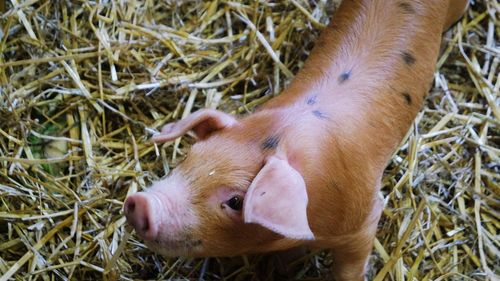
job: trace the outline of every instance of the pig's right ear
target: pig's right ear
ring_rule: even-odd
[[[296,170],[285,160],[272,156],[266,162],[251,184],[245,196],[243,211],[245,223],[256,223],[284,236],[293,239],[311,240],[315,237],[308,224],[307,211],[308,197],[304,180],[300,173]]]
[[[165,142],[173,140],[183,135],[191,130],[194,132],[197,138],[202,140],[207,138],[212,133],[221,129],[233,126],[237,124],[237,120],[232,116],[216,110],[210,109],[201,109],[181,120],[176,122],[170,123],[164,126],[159,134],[153,136],[152,139],[155,142]]]

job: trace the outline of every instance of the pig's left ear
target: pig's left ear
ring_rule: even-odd
[[[245,196],[243,210],[245,223],[257,223],[269,229],[286,237],[294,239],[310,240],[314,239],[314,235],[309,227],[307,217],[307,208],[308,198],[304,180],[298,171],[291,167],[287,161],[273,156],[268,159],[263,167],[251,184]]]
[[[170,123],[164,126],[159,134],[152,137],[153,142],[165,142],[173,140],[183,135],[192,129],[198,139],[205,139],[214,132],[237,124],[237,120],[232,116],[223,112],[211,109],[201,109],[181,120],[177,122]]]

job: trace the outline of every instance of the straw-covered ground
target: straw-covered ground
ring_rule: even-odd
[[[315,39],[338,3],[324,0],[254,1],[182,1],[122,0],[88,1],[13,0],[0,2],[0,122],[0,280],[51,280],[140,279],[271,280],[275,277],[270,256],[254,256],[218,259],[165,259],[151,253],[133,233],[127,232],[122,210],[124,198],[163,176],[180,160],[192,141],[188,136],[177,143],[155,146],[147,139],[167,121],[178,119],[200,108],[211,107],[237,114],[245,114],[281,91],[300,68],[314,44]],[[475,1],[459,24],[445,35],[442,55],[436,67],[434,86],[407,137],[393,158],[384,177],[382,195],[386,204],[369,269],[370,280],[497,280],[500,269],[499,259],[500,127],[499,67],[500,51],[498,41],[500,7],[497,0]],[[297,262],[290,279],[319,280],[327,278],[330,259],[327,252],[311,252]]]

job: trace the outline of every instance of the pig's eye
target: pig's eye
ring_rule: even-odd
[[[233,197],[227,201],[226,200],[226,205],[228,206],[232,209],[236,211],[240,211],[242,209],[243,205],[243,198],[240,196],[235,196]]]

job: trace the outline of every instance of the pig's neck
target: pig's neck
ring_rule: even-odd
[[[334,18],[333,24],[324,30],[305,65],[282,95],[270,101],[264,108],[273,109],[288,110],[292,116],[296,112],[307,112],[315,118],[303,118],[304,114],[296,114],[298,122],[307,122],[313,142],[320,135],[329,134],[333,139],[340,135],[362,143],[377,155],[380,161],[387,161],[395,147],[399,144],[419,109],[431,83],[445,19],[441,14],[446,12],[448,1],[441,0],[417,1],[353,0],[343,2]]]

